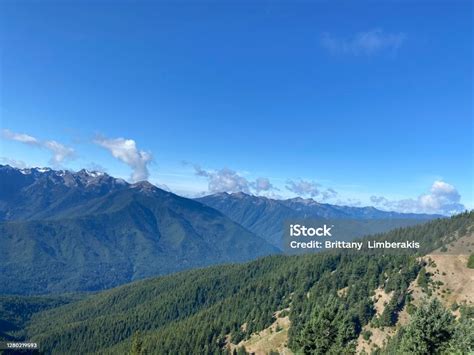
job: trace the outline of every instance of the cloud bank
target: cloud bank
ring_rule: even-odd
[[[226,168],[211,171],[203,169],[198,165],[194,165],[195,175],[198,176],[207,178],[208,182],[208,193],[230,192],[228,193],[239,192],[260,194],[264,192],[268,192],[278,190],[273,186],[268,178],[262,177],[257,178],[255,181],[250,181],[232,169]]]
[[[460,203],[461,197],[456,188],[452,185],[443,181],[438,180],[433,183],[429,193],[421,195],[416,199],[389,200],[382,196],[371,196],[371,202],[378,207],[389,209],[401,212],[414,213],[433,213],[437,214],[450,215],[464,211],[466,209],[464,205]]]
[[[380,29],[373,29],[368,31],[356,33],[354,36],[347,38],[340,38],[328,33],[323,34],[321,38],[321,45],[326,49],[332,53],[337,54],[362,55],[371,56],[379,53],[383,51],[394,51],[398,50],[405,40],[405,34],[401,33],[386,33]]]
[[[306,197],[317,198],[322,201],[325,201],[329,199],[335,198],[338,194],[334,189],[328,188],[324,190],[321,187],[321,185],[313,181],[303,180],[301,179],[296,181],[294,180],[287,180],[286,185],[286,189],[300,196]]]
[[[1,160],[2,164],[6,164],[16,168],[21,169],[29,168],[30,166],[25,162],[21,160],[12,159],[7,157],[0,157],[0,162]]]
[[[61,165],[65,161],[74,158],[75,154],[73,149],[62,144],[54,140],[47,140],[43,141],[38,139],[37,138],[27,134],[14,132],[8,129],[2,129],[2,137],[5,139],[18,142],[34,147],[47,150],[51,155],[50,164],[57,167]]]
[[[298,180],[300,181],[287,180],[286,189],[298,195],[305,196],[315,197],[319,195],[320,193],[319,188],[318,188],[320,185],[312,181]]]
[[[206,178],[208,182],[208,191],[201,194],[211,194],[223,192],[233,193],[238,192],[243,192],[249,194],[261,195],[266,197],[280,199],[285,198],[277,193],[280,189],[273,185],[267,177],[259,177],[254,180],[249,180],[234,170],[227,168],[216,170],[207,170],[196,164],[193,165],[195,175]],[[320,185],[313,181],[301,180],[287,180],[285,188],[299,196],[317,198],[321,201],[335,198],[338,194],[334,189],[330,188],[324,189]],[[188,162],[183,162],[184,165],[192,165]]]
[[[151,154],[147,152],[138,150],[136,143],[133,139],[117,138],[113,139],[109,139],[102,137],[98,137],[93,142],[106,149],[111,153],[113,157],[128,165],[132,170],[131,181],[136,182],[149,179],[149,175],[148,165],[153,159]]]
[[[260,177],[255,180],[255,181],[250,183],[250,185],[256,192],[258,194],[261,192],[275,190],[277,189],[271,184],[269,178]]]

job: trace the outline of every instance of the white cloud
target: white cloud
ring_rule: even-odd
[[[27,163],[23,162],[25,161],[12,159],[5,157],[1,157],[0,160],[3,164],[6,164],[16,168],[21,169],[29,168],[30,167]]]
[[[327,33],[323,34],[321,41],[321,45],[332,53],[340,54],[363,55],[373,55],[385,50],[396,51],[404,43],[406,36],[402,33],[386,33],[380,29],[374,29],[364,32],[360,32],[349,38],[339,38]]]
[[[371,196],[370,199],[371,202],[376,205],[382,205],[388,202],[388,201],[385,197],[379,196]]]
[[[319,195],[320,193],[319,189],[320,185],[313,181],[301,180],[297,181],[291,180],[287,180],[287,183],[286,188],[290,191],[300,196],[306,196],[315,197]]]
[[[250,184],[251,186],[256,192],[258,194],[261,192],[272,191],[270,190],[275,190],[277,189],[273,186],[268,178],[260,177]]]
[[[50,161],[51,161],[53,165],[58,165],[64,161],[65,160],[73,156],[74,154],[74,150],[59,143],[56,141],[52,140],[50,141],[46,141],[42,142],[44,148],[48,150],[52,153],[52,157]]]
[[[324,191],[322,191],[322,200],[325,200],[323,201],[330,199],[335,198],[338,194],[334,189],[330,188],[329,188]]]
[[[16,141],[27,144],[34,145],[39,145],[40,143],[36,138],[27,134],[13,132],[8,129],[3,129],[2,132],[2,136],[7,139]]]
[[[87,165],[87,170],[91,171],[95,171],[105,173],[107,173],[107,169],[101,165],[94,162],[92,162]]]
[[[131,180],[135,182],[147,180],[149,176],[148,165],[153,159],[151,154],[147,152],[138,150],[136,143],[133,139],[117,138],[113,139],[109,139],[102,137],[98,137],[93,141],[97,144],[108,150],[112,155],[112,156],[128,165],[132,170]]]
[[[155,186],[159,188],[168,192],[172,192],[168,185],[159,183],[154,183]]]
[[[376,206],[401,212],[420,213],[431,213],[449,215],[461,212],[465,210],[465,206],[460,203],[461,197],[456,188],[452,185],[443,181],[435,181],[432,185],[429,193],[420,195],[417,199],[387,200],[387,198],[380,196],[372,196],[370,201],[376,205]]]
[[[234,170],[227,168],[213,171],[205,170],[198,165],[194,165],[195,175],[207,178],[208,182],[208,193],[229,192],[240,192],[260,194],[267,194],[278,189],[273,186],[268,178],[262,177],[257,178],[255,181],[250,181]],[[182,164],[189,165],[187,161]]]
[[[324,201],[335,198],[338,194],[335,190],[331,188],[323,189],[320,187],[322,186],[314,181],[303,180],[301,179],[297,181],[293,180],[287,180],[285,188],[299,196],[303,197],[308,196],[313,198],[317,197],[319,201]]]
[[[354,198],[347,198],[345,199],[340,199],[335,202],[336,205],[343,206],[356,207],[360,207],[362,206],[362,202],[358,199]]]
[[[202,169],[199,165],[194,165],[196,176],[206,177],[208,180],[208,189],[210,193],[225,192],[241,192],[250,193],[250,187],[249,182],[235,171],[227,168],[225,168],[215,171],[209,171]]]
[[[22,133],[17,133],[7,129],[2,129],[2,138],[10,140],[15,141],[35,147],[47,150],[51,153],[50,163],[54,166],[58,166],[62,164],[66,160],[74,158],[74,149],[66,146],[53,140],[47,140],[43,141],[36,138],[30,135]]]

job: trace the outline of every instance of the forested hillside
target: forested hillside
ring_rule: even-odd
[[[42,296],[0,296],[0,340],[11,340],[21,338],[25,336],[25,326],[26,324],[33,314],[49,309],[57,307],[80,299],[83,296],[79,294],[70,294],[68,295]]]
[[[351,220],[354,225],[350,232],[353,238],[375,233],[388,231],[395,228],[416,225],[441,216],[437,215],[406,213],[400,213],[380,210],[373,207],[354,207],[334,205],[318,202],[312,199],[295,198],[286,200],[272,199],[261,196],[254,196],[241,192],[229,194],[224,192],[195,199],[217,210],[275,246],[282,249],[283,237],[285,225],[289,220],[309,219]]]
[[[369,322],[378,327],[386,327],[395,324],[401,310],[409,299],[409,287],[427,263],[416,254],[383,254],[364,251],[359,253],[318,254],[298,256],[270,256],[246,264],[218,266],[141,281],[96,294],[75,302],[34,314],[26,327],[27,339],[37,341],[46,353],[127,353],[134,348],[135,353],[178,354],[215,354],[244,350],[234,347],[255,333],[269,327],[275,320],[275,312],[289,308],[290,325],[286,346],[296,352],[311,353],[348,353],[356,351],[357,339]],[[439,248],[441,241],[450,242],[473,231],[474,213],[470,212],[447,219],[436,220],[423,225],[395,231],[376,237],[385,240],[398,240],[403,237],[418,240],[425,246],[423,253]],[[381,314],[377,315],[373,298],[376,288],[394,295]],[[449,336],[454,337],[454,329]]]
[[[46,169],[18,169],[0,165],[0,256],[0,294],[38,294],[102,290],[147,277],[162,275],[178,271],[220,263],[241,262],[279,252],[276,248],[217,211],[200,203],[160,189],[147,182],[131,184],[103,173],[82,171],[76,173]]]

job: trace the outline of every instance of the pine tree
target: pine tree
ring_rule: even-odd
[[[468,268],[474,269],[474,254],[471,254],[469,257],[467,265]]]
[[[427,273],[425,268],[423,267],[420,271],[419,273],[417,283],[426,293],[428,285],[429,281],[429,276]]]
[[[314,313],[311,319],[304,328],[299,342],[302,346],[302,350],[304,354],[323,354],[327,353],[333,344],[337,336],[338,330],[334,322],[338,310],[337,299],[330,297],[327,304],[317,308]]]
[[[474,352],[474,319],[462,317],[460,321],[456,325],[453,336],[449,344],[447,352],[455,354],[470,354]]]
[[[448,311],[447,311],[437,299],[434,299],[427,304],[420,306],[415,313],[413,318],[409,325],[405,328],[401,341],[400,349],[401,353],[419,354],[433,354],[442,351],[448,344],[454,333],[454,316]]]
[[[131,355],[140,355],[144,354],[143,347],[141,332],[140,331],[136,331],[133,336],[132,341]]]

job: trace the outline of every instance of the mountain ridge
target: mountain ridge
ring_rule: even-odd
[[[2,186],[0,193],[0,211],[4,219],[0,225],[0,293],[31,294],[72,291],[92,291],[108,288],[142,278],[220,263],[240,262],[279,252],[276,248],[216,210],[197,201],[185,198],[163,190],[147,182],[130,184],[103,174],[96,174],[83,171],[76,173],[60,171],[35,169],[24,172],[17,169],[1,166],[0,171]]]
[[[62,353],[66,352],[108,354],[129,353],[136,335],[141,340],[145,349],[151,353],[225,353],[227,346],[239,343],[273,324],[276,317],[275,312],[287,309],[286,313],[291,321],[286,346],[297,353],[315,340],[313,334],[326,334],[327,330],[344,336],[325,337],[327,346],[335,353],[349,353],[366,325],[376,323],[388,328],[397,318],[406,303],[410,302],[410,286],[425,265],[419,257],[466,235],[473,236],[474,216],[471,212],[387,233],[378,237],[391,241],[412,237],[426,247],[419,252],[389,255],[367,252],[349,254],[327,253],[292,256],[274,255],[243,264],[216,266],[136,282],[87,296],[77,301],[35,314],[24,328],[28,339],[37,341],[46,353]],[[374,289],[396,295],[380,314],[376,315]],[[324,313],[330,323],[319,328],[314,320],[329,307],[329,313]]]
[[[407,226],[425,222],[442,216],[438,215],[416,214],[407,214],[390,211],[384,211],[371,207],[358,207],[342,206],[319,203],[312,199],[304,199],[300,197],[284,200],[278,200],[265,197],[251,195],[241,192],[229,194],[224,192],[197,198],[196,200],[218,210],[233,220],[266,240],[278,248],[282,248],[282,239],[285,223],[290,220],[314,219],[337,220],[352,220],[357,221],[359,236],[387,231],[394,228]]]

